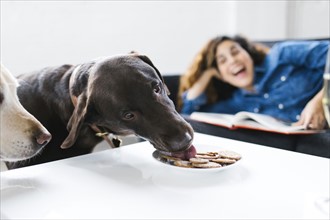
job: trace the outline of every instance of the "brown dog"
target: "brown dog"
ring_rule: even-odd
[[[52,134],[53,138],[39,157],[29,161],[26,165],[35,164],[88,153],[103,139],[95,135],[95,126],[102,131],[119,135],[135,134],[149,141],[157,149],[169,152],[178,152],[187,150],[191,145],[193,138],[193,129],[175,110],[173,102],[169,99],[166,87],[158,70],[146,56],[134,54],[103,58],[76,66],[68,65],[44,69],[32,74],[19,76],[21,87],[19,87],[18,94],[24,107],[45,125]],[[14,163],[8,167],[18,167]]]
[[[0,83],[0,120],[1,124],[0,139],[0,158],[4,161],[18,161],[28,159],[39,153],[42,149],[50,140],[51,136],[44,126],[33,116],[23,108],[18,99],[16,90],[19,85],[16,78],[1,64]]]

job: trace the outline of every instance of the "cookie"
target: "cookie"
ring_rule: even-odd
[[[192,163],[192,166],[196,168],[216,168],[223,167],[219,164],[214,162],[207,162],[209,163],[200,164],[196,164]]]
[[[225,158],[237,160],[241,159],[241,155],[233,151],[227,150],[222,150],[224,151],[220,151],[218,152],[220,157],[223,158]]]
[[[219,157],[218,153],[217,155],[211,155],[203,154],[205,155],[198,154],[197,153],[196,158],[207,159],[215,159],[219,158]]]
[[[181,160],[176,160],[178,161],[174,161],[173,165],[174,163],[175,166],[189,168],[193,168],[192,164],[188,161]]]
[[[160,157],[168,160],[169,161],[179,161],[182,159],[174,157],[162,154],[159,154]]]
[[[202,164],[210,162],[209,161],[209,160],[201,158],[191,158],[190,157],[189,162],[196,164]]]
[[[233,159],[223,158],[218,158],[216,159],[211,159],[210,161],[222,164],[232,164],[236,162],[237,161]]]
[[[202,152],[198,152],[195,154],[200,155],[206,155],[213,156],[218,155],[218,152],[205,152],[207,153]]]

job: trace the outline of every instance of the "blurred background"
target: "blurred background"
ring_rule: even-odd
[[[163,74],[175,74],[184,72],[199,49],[205,44],[207,40],[217,35],[227,35],[242,34],[253,40],[270,40],[293,39],[324,38],[330,36],[329,25],[329,0],[297,1],[290,0],[266,1],[170,1],[7,1],[1,0],[1,62],[15,75],[36,70],[48,66],[63,64],[77,64],[102,56],[110,56],[118,54],[124,54],[134,50],[147,55]]]

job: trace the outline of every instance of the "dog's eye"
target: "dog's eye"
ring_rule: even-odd
[[[135,118],[135,115],[133,113],[129,112],[125,112],[123,115],[123,119],[126,120],[131,120]]]
[[[153,91],[156,93],[160,93],[161,91],[161,89],[160,84],[159,86],[158,84],[154,86]]]

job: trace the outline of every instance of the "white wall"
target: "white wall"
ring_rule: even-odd
[[[127,53],[133,49],[149,56],[161,72],[175,72],[184,71],[195,53],[209,38],[220,33],[226,33],[231,34],[233,25],[228,25],[228,19],[233,13],[228,9],[231,2],[184,2],[118,1],[82,2],[76,1],[38,2],[1,2],[1,20],[2,24],[1,37],[1,60],[12,72],[16,73],[33,70],[49,65],[55,65],[65,63],[77,63],[87,61],[96,57]]]
[[[186,70],[192,59],[197,52],[208,39],[217,35],[242,33],[252,39],[260,40],[275,39],[283,39],[289,37],[329,37],[329,14],[329,10],[323,10],[330,5],[328,0],[316,2],[318,6],[305,6],[305,1],[295,4],[284,1],[127,1],[1,1],[1,62],[16,75],[21,73],[35,70],[47,66],[69,63],[75,64],[99,57],[126,53],[132,50],[148,55],[163,74],[170,73],[180,73]],[[300,23],[300,17],[307,25],[296,26],[295,23]],[[295,16],[289,16],[288,10],[295,10]],[[317,17],[316,21],[309,21],[309,17]],[[293,31],[288,27],[296,27]],[[302,18],[307,14],[308,18]]]
[[[240,1],[236,1],[234,10],[236,14],[235,32],[243,34],[255,40],[266,40],[289,39],[325,38],[330,36],[330,9],[329,0],[268,0],[264,1],[252,0],[244,0]]]
[[[236,6],[236,28],[235,32],[241,34],[248,35],[246,36],[255,40],[271,40],[282,39],[287,37],[286,27],[287,17],[287,10],[286,12],[287,5],[287,1],[237,1]]]
[[[330,0],[321,0],[317,1],[311,0],[307,0],[303,1],[288,1],[288,13],[289,25],[287,26],[288,30],[288,36],[291,38],[296,38],[302,36],[306,38],[311,37],[326,36],[330,35],[329,31],[330,27]]]

